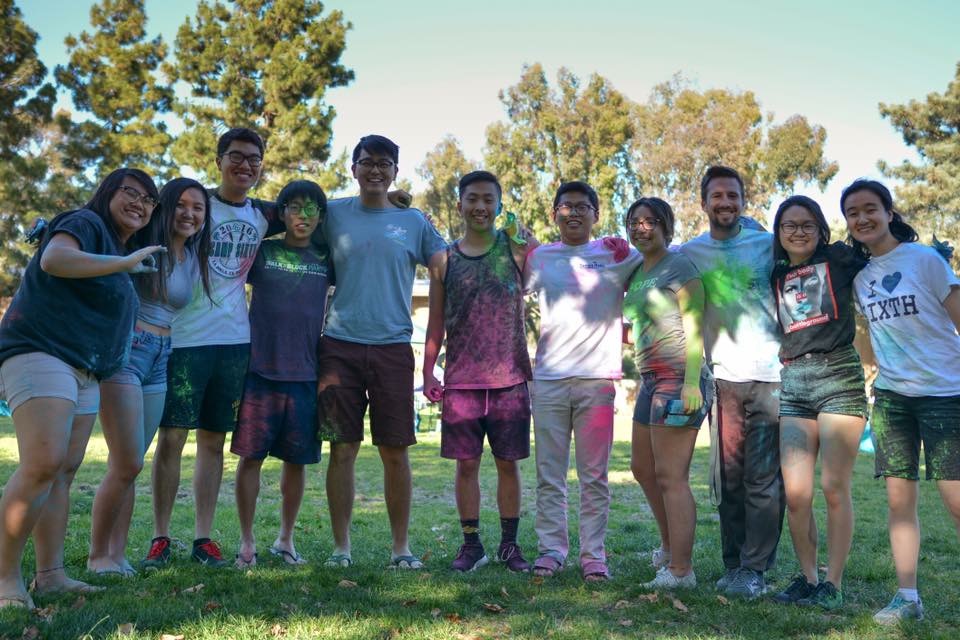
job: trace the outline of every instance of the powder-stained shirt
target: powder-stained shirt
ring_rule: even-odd
[[[449,389],[481,389],[510,387],[531,379],[532,375],[525,337],[522,274],[513,257],[509,238],[501,230],[490,249],[484,255],[468,256],[462,253],[457,242],[448,248],[447,269],[444,280],[445,298],[446,364],[444,372],[444,386]]]
[[[317,355],[323,328],[328,287],[334,282],[326,249],[312,245],[303,248],[287,246],[282,240],[275,239],[262,242],[247,278],[253,289],[249,316],[251,329],[250,371],[268,379],[279,381],[312,381],[317,379]]]

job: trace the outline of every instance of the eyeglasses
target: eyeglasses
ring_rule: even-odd
[[[238,151],[231,151],[223,154],[221,157],[226,157],[232,165],[239,165],[246,161],[251,168],[258,168],[262,163],[263,159],[261,155],[255,154],[246,155]]]
[[[321,209],[313,202],[309,202],[303,205],[294,203],[286,204],[284,207],[284,211],[288,214],[299,215],[305,218],[312,218],[318,216]]]
[[[781,231],[788,235],[793,235],[800,231],[802,231],[804,235],[811,235],[817,232],[820,227],[816,224],[811,222],[807,222],[800,225],[792,222],[786,222],[780,224]]]
[[[376,161],[366,158],[356,161],[356,164],[365,170],[369,171],[375,168],[381,171],[387,171],[394,167],[395,165],[391,160],[384,160]]]
[[[141,202],[149,208],[156,207],[158,200],[148,194],[143,193],[132,187],[125,185],[119,186],[119,189],[132,203]]]
[[[655,218],[646,217],[648,218],[631,218],[626,225],[627,229],[630,230],[641,228],[648,231],[653,230],[657,225],[659,221]]]
[[[563,215],[568,215],[572,212],[582,215],[586,215],[595,211],[596,211],[596,208],[589,204],[585,203],[579,203],[575,205],[567,202],[563,202],[555,207],[555,211]]]

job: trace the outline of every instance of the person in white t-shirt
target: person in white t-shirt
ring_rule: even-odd
[[[876,453],[875,477],[884,477],[887,490],[891,547],[899,588],[890,603],[873,617],[881,624],[893,624],[905,618],[922,619],[924,610],[917,590],[917,569],[920,546],[918,510],[919,457],[921,442],[925,453],[927,480],[936,480],[941,497],[960,535],[960,322],[960,282],[948,263],[932,248],[917,243],[918,236],[895,209],[890,191],[878,181],[857,180],[842,192],[841,205],[854,248],[871,260],[854,280],[858,307],[867,320],[872,344],[880,370],[874,385],[874,402],[871,423]]]
[[[528,255],[524,271],[525,290],[537,294],[541,317],[532,395],[538,484],[535,528],[539,541],[534,573],[540,576],[551,576],[563,567],[569,548],[567,517],[567,480],[571,435],[575,442],[577,473],[580,485],[580,566],[585,581],[601,581],[609,578],[605,543],[610,496],[607,480],[608,462],[612,444],[615,388],[613,381],[622,377],[621,365],[622,315],[624,287],[641,260],[639,253],[620,239],[591,240],[592,227],[599,220],[599,201],[595,190],[584,182],[566,182],[559,187],[554,200],[553,218],[559,229],[561,242],[539,246]]]

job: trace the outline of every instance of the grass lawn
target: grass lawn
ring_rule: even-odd
[[[420,573],[383,570],[389,559],[389,531],[382,495],[382,471],[374,448],[363,446],[357,466],[357,496],[353,533],[355,566],[349,569],[326,569],[321,566],[332,546],[323,488],[326,460],[310,470],[296,543],[310,563],[301,569],[286,568],[266,552],[279,524],[279,464],[266,462],[257,521],[261,565],[251,570],[210,570],[187,561],[193,525],[191,481],[193,447],[187,444],[181,489],[174,514],[173,533],[181,542],[175,563],[164,570],[127,579],[92,577],[84,571],[93,494],[105,470],[106,446],[97,430],[74,485],[66,554],[70,574],[109,586],[107,591],[84,598],[70,595],[38,598],[39,612],[0,611],[0,638],[174,638],[462,638],[699,638],[960,638],[960,545],[932,483],[923,483],[921,505],[923,538],[920,573],[927,620],[888,630],[875,626],[870,616],[890,599],[896,584],[888,546],[884,486],[872,478],[873,457],[861,454],[855,470],[854,496],[857,518],[854,547],[843,587],[848,604],[841,613],[829,614],[777,605],[768,600],[750,603],[722,601],[711,586],[721,572],[718,518],[707,497],[708,448],[697,447],[691,478],[699,509],[694,565],[702,587],[675,600],[663,592],[653,598],[638,586],[654,574],[643,554],[657,545],[655,526],[640,489],[629,472],[629,424],[619,422],[610,471],[612,505],[607,543],[614,579],[606,584],[585,586],[575,566],[546,581],[510,573],[496,564],[464,577],[448,570],[461,538],[452,494],[453,464],[439,458],[439,435],[427,434],[410,450],[415,482],[411,535],[414,552],[423,555],[428,568]],[[232,490],[236,458],[229,453],[214,534],[232,559],[239,537]],[[147,471],[140,478],[129,556],[133,562],[145,555],[153,528]],[[482,473],[483,492],[482,535],[489,551],[494,551],[500,535],[495,504],[495,467],[487,454]],[[537,546],[532,525],[536,474],[531,460],[524,463],[524,506],[520,542],[531,560]],[[17,463],[16,441],[9,418],[0,418],[0,480],[5,481]],[[778,587],[786,585],[796,568],[788,532],[783,532],[778,569],[767,576]],[[576,479],[570,470],[572,557],[576,558]],[[33,553],[28,545],[25,574],[33,575]],[[818,495],[816,508],[824,538],[823,501]]]

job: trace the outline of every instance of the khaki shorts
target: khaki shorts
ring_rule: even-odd
[[[79,415],[94,414],[98,412],[100,395],[98,380],[88,371],[75,368],[53,356],[42,352],[31,352],[14,356],[4,361],[0,367],[0,396],[5,398],[12,412],[28,400],[41,397],[63,398],[71,401],[76,405],[75,414]]]

